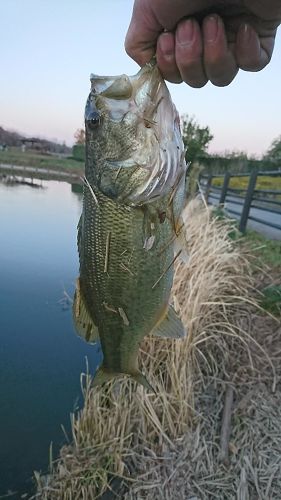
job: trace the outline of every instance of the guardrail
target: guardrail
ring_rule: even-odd
[[[281,171],[258,171],[254,169],[249,173],[232,174],[229,172],[222,174],[201,175],[200,182],[207,203],[210,197],[217,199],[219,205],[224,207],[227,202],[236,205],[242,206],[242,212],[227,208],[228,212],[240,217],[239,224],[239,230],[243,233],[245,233],[248,219],[264,224],[273,228],[281,230],[281,190],[256,189],[257,178],[262,176],[275,177],[281,177]],[[280,224],[278,224],[250,215],[251,208],[255,208],[276,214],[280,214]],[[237,177],[249,177],[248,188],[233,188],[229,187],[230,179]],[[222,187],[217,187],[212,184],[215,178],[223,178]],[[275,198],[280,196],[280,199]]]

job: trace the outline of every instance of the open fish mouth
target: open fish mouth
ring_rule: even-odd
[[[133,87],[129,77],[124,74],[116,77],[92,75],[90,77],[93,89],[94,92],[104,97],[115,99],[129,99],[132,95],[133,91]]]
[[[132,142],[128,146],[130,153],[127,158],[108,158],[111,169],[115,164],[117,169],[131,167],[136,178],[132,183],[133,188],[129,194],[126,192],[127,201],[133,205],[137,205],[150,202],[169,193],[178,182],[185,171],[184,148],[180,130],[179,117],[167,87],[154,60],[147,64],[134,76],[121,75],[115,76],[105,76],[91,75],[91,101],[104,120],[107,128],[111,122],[115,127],[120,123],[120,129],[117,135],[124,141],[123,131],[130,129],[133,133],[128,140]],[[87,106],[85,117],[87,123]]]
[[[151,121],[158,105],[157,96],[163,81],[158,69],[154,60],[146,65],[135,75],[129,76],[125,74],[114,76],[101,76],[93,74],[90,75],[91,85],[92,92],[96,99],[97,104],[103,112],[107,113],[110,119],[117,121],[122,121],[126,118],[127,122],[136,115],[144,114],[143,118],[147,120],[147,126]],[[129,111],[134,115],[126,117]]]
[[[152,76],[154,68],[158,74],[158,72],[155,59],[151,59],[153,60],[138,71],[137,75],[129,76],[125,74],[114,76],[102,76],[94,74],[90,74],[90,79],[92,86],[92,91],[95,93],[104,97],[115,99],[129,99],[133,94],[134,88],[139,87],[145,82],[147,81],[147,75]]]

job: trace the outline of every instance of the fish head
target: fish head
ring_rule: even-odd
[[[153,62],[146,65],[134,76],[121,75],[117,76],[103,76],[91,75],[91,91],[86,106],[85,115],[86,137],[86,176],[90,183],[106,195],[134,206],[141,205],[166,195],[171,191],[185,171],[186,167],[184,156],[184,148],[181,135],[179,116],[171,99],[169,91],[155,63]]]

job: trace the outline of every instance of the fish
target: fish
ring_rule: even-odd
[[[181,338],[186,334],[181,321],[170,302],[174,263],[181,253],[180,236],[182,227],[181,214],[185,201],[186,163],[178,113],[155,61],[151,61],[140,69],[136,75],[100,76],[91,74],[91,89],[85,109],[86,152],[82,215],[79,222],[77,239],[80,265],[80,274],[77,280],[73,306],[73,319],[78,334],[89,343],[100,342],[104,360],[94,376],[93,385],[98,386],[120,376],[128,376],[149,390],[154,390],[139,368],[138,358],[139,346],[144,337],[152,334],[164,337]]]

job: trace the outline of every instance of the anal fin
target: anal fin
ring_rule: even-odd
[[[76,288],[74,297],[73,308],[73,318],[75,326],[77,333],[89,343],[96,343],[99,339],[99,332],[97,327],[93,321],[86,307],[81,291],[80,282],[80,278],[78,278],[76,282]]]
[[[182,338],[186,336],[186,332],[182,322],[172,305],[169,305],[165,315],[162,320],[162,321],[158,323],[154,329],[153,328],[152,334],[160,337],[177,339]]]

